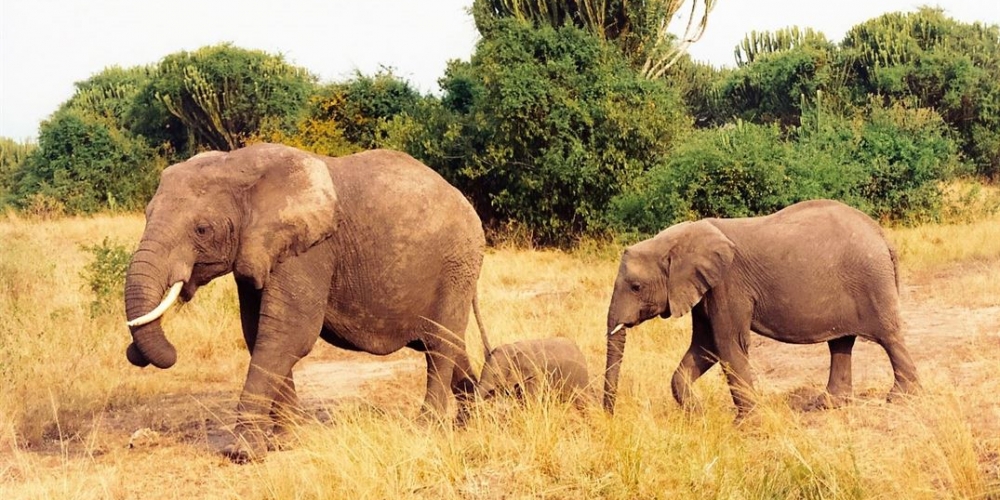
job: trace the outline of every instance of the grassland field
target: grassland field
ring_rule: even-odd
[[[464,429],[423,425],[414,420],[424,392],[424,362],[421,354],[405,350],[386,357],[348,353],[320,344],[296,368],[296,380],[312,420],[295,429],[262,463],[231,465],[217,450],[233,421],[233,412],[249,361],[240,331],[237,301],[232,279],[221,278],[199,291],[195,300],[167,314],[167,335],[178,348],[178,365],[168,370],[133,368],[123,354],[129,340],[121,306],[92,311],[93,294],[80,273],[94,256],[84,248],[106,239],[133,247],[143,229],[141,214],[37,221],[10,213],[0,217],[0,499],[247,498],[251,499],[512,498],[689,498],[693,499],[858,498],[917,499],[1000,497],[1000,216],[889,230],[902,258],[902,304],[907,342],[922,378],[924,393],[901,403],[884,402],[893,379],[885,353],[872,343],[858,342],[854,358],[854,401],[841,409],[805,412],[798,405],[824,388],[829,358],[825,345],[791,346],[756,337],[750,351],[761,402],[752,418],[737,425],[725,378],[716,367],[694,385],[702,408],[689,413],[678,408],[670,395],[669,379],[690,338],[690,318],[649,321],[629,333],[616,415],[608,416],[596,405],[581,411],[545,396],[520,405],[501,400],[479,406]],[[590,243],[570,252],[502,247],[489,249],[479,286],[483,314],[493,345],[528,338],[563,335],[576,341],[585,352],[593,384],[599,388],[605,360],[605,316],[621,247]],[[475,367],[484,359],[474,323],[466,336]]]

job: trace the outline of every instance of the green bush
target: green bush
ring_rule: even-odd
[[[868,168],[868,179],[860,187],[859,194],[871,204],[870,213],[877,218],[907,222],[920,222],[939,218],[941,197],[939,181],[950,177],[954,172],[957,161],[957,146],[948,136],[948,129],[941,117],[932,110],[924,108],[913,109],[897,104],[890,107],[872,106],[869,117],[860,127],[859,142],[856,152],[856,161]]]
[[[0,208],[13,202],[11,197],[14,186],[14,173],[20,168],[22,164],[37,146],[32,143],[23,143],[4,137],[0,137]]]
[[[106,120],[73,108],[65,108],[41,125],[38,146],[13,173],[13,201],[21,208],[25,208],[40,195],[47,199],[56,200],[71,214],[92,213],[103,210],[133,210],[143,207],[154,191],[163,162],[144,140],[109,124]]]
[[[391,71],[383,70],[373,76],[368,76],[358,73],[349,81],[327,85],[319,90],[311,101],[310,112],[315,119],[337,123],[343,130],[344,137],[360,149],[371,149],[377,147],[380,139],[379,132],[381,124],[401,114],[412,110],[423,97],[405,81],[395,76]]]
[[[93,299],[90,305],[91,316],[94,317],[120,308],[124,294],[124,285],[126,274],[131,258],[132,252],[123,245],[110,241],[106,236],[99,245],[82,245],[81,249],[90,253],[92,257],[91,262],[86,265],[81,273],[81,277],[85,280],[90,290],[93,294]]]
[[[824,198],[840,200],[886,222],[912,223],[939,219],[941,212],[940,181],[951,177],[957,160],[956,145],[947,137],[947,127],[933,110],[911,109],[899,105],[886,108],[873,102],[862,117],[852,119],[831,115],[822,117],[814,110],[806,113],[806,124],[787,137],[777,125],[761,125],[743,122],[695,133],[664,162],[653,169],[638,182],[636,189],[615,197],[608,213],[609,224],[618,231],[648,235],[681,220],[709,217],[739,217],[765,215],[802,200]]]
[[[761,125],[743,122],[719,128],[695,132],[677,148],[667,161],[655,167],[641,180],[636,190],[621,195],[614,200],[609,215],[612,226],[621,231],[636,231],[649,235],[680,220],[708,217],[742,217],[771,213],[797,200],[794,182],[786,170],[790,146],[783,141],[778,125]]]
[[[223,44],[204,47],[192,52],[183,51],[166,56],[158,65],[157,70],[136,97],[138,103],[130,117],[135,132],[144,136],[170,141],[172,149],[184,155],[203,149],[229,150],[241,147],[259,131],[262,123],[276,124],[284,131],[291,133],[300,117],[309,97],[315,89],[316,77],[303,69],[286,63],[283,57],[256,50],[247,50]]]
[[[504,19],[478,45],[470,63],[453,63],[441,84],[446,92],[441,104],[425,105],[413,112],[424,114],[415,120],[399,119],[386,141],[397,144],[435,168],[470,197],[482,217],[492,228],[518,222],[534,233],[536,242],[562,244],[598,230],[609,200],[656,163],[670,148],[677,134],[691,126],[678,93],[663,82],[643,79],[613,45],[607,44],[583,30],[569,26],[556,29]]]
[[[951,129],[966,160],[970,162],[979,174],[993,178],[1000,177],[1000,112],[1000,39],[1000,26],[960,22],[944,15],[943,10],[925,7],[913,13],[889,13],[856,25],[847,34],[842,44],[842,57],[848,64],[850,85],[862,107],[871,96],[879,96],[886,104],[912,103],[917,107],[933,109]]]

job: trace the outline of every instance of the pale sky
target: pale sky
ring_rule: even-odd
[[[38,125],[74,93],[73,85],[112,65],[127,67],[155,63],[170,53],[225,42],[245,48],[283,54],[290,63],[304,67],[326,82],[348,79],[356,69],[369,75],[386,65],[423,92],[438,92],[437,83],[449,59],[469,59],[478,36],[468,10],[473,0],[286,0],[282,2],[255,0],[171,0],[165,3],[136,0],[0,0],[0,136],[23,140],[36,138]],[[818,29],[837,42],[851,26],[889,11],[911,11],[924,4],[942,6],[947,14],[964,22],[979,21],[1000,25],[1000,3],[995,0],[844,0],[835,3],[798,0],[719,0],[704,37],[690,51],[694,58],[720,66],[732,66],[734,46],[751,30],[771,30],[793,25]]]

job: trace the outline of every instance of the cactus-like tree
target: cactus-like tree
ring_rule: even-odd
[[[638,70],[647,78],[659,78],[685,53],[689,46],[700,39],[707,25],[709,15],[718,0],[605,0],[475,0],[473,10],[479,31],[485,35],[489,32],[492,19],[511,17],[530,22],[558,27],[569,24],[588,30],[600,38],[617,44]],[[687,11],[682,32],[678,35],[671,31],[671,22],[677,14]]]

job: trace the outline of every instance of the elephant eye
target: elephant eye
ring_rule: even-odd
[[[631,283],[630,287],[632,291],[637,293],[641,291],[642,287],[640,283]]]
[[[210,226],[209,226],[205,224],[198,224],[195,229],[196,233],[200,236],[204,236],[208,234],[210,230]]]

